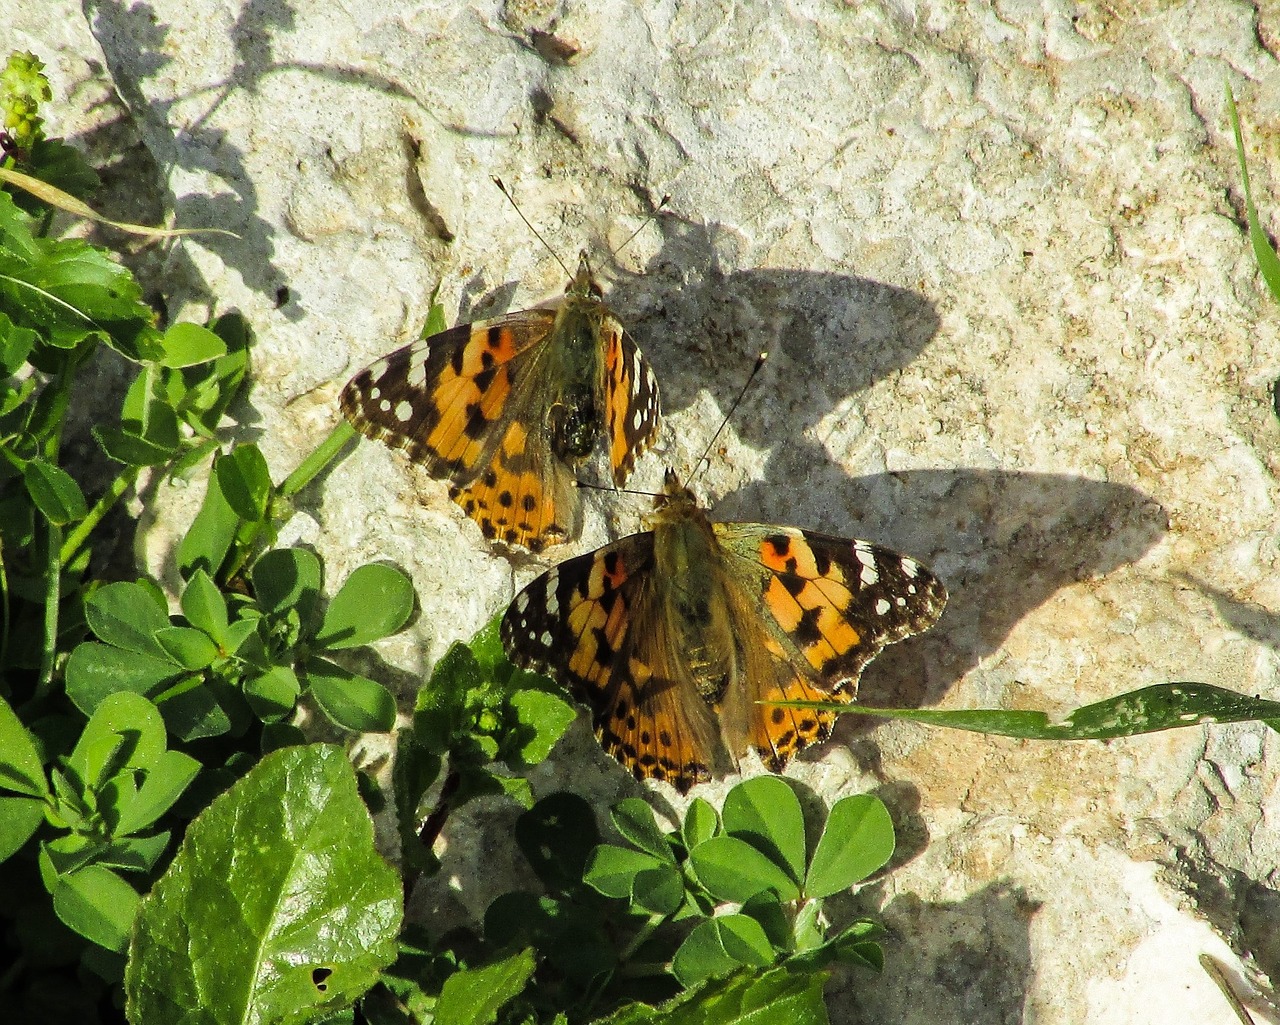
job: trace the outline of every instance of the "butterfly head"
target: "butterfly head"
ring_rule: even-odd
[[[592,272],[586,249],[580,251],[578,268],[576,273],[566,289],[566,294],[594,300],[601,301],[603,297],[602,289]]]

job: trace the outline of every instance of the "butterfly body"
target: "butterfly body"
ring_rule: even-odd
[[[638,777],[668,780],[682,791],[732,765],[750,748],[758,752],[770,770],[780,771],[797,751],[828,736],[834,714],[776,704],[792,700],[852,701],[862,667],[885,645],[932,626],[945,605],[946,590],[938,579],[913,560],[869,543],[767,524],[713,522],[670,473],[648,530],[565,562],[531,583],[514,601],[501,626],[504,642],[514,662],[555,675],[592,709],[595,729],[603,746]]]
[[[549,304],[454,328],[403,347],[358,373],[342,391],[341,404],[345,417],[364,434],[399,449],[450,485],[450,494],[489,538],[535,550],[564,541],[578,532],[580,509],[573,474],[605,434],[614,481],[622,484],[638,456],[656,437],[660,414],[657,386],[649,367],[604,301],[584,255],[565,295]]]

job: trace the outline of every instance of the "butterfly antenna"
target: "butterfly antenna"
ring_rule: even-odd
[[[574,479],[573,486],[584,489],[603,491],[607,491],[611,493],[630,494],[650,498],[657,498],[657,493],[613,486],[605,486]]]
[[[491,179],[511,204],[521,219],[526,225],[534,236],[539,240],[571,279],[575,277],[556,252],[523,213],[502,180],[496,176],[491,176]]]
[[[767,351],[760,353],[749,375],[727,413],[698,460],[688,483],[690,485],[703,468],[704,462],[709,466],[708,455],[716,441],[733,416],[755,378],[769,357]]]
[[[621,253],[638,235],[645,228],[654,221],[671,199],[670,194],[666,194],[652,211],[626,240],[613,251],[612,256],[615,260]]]

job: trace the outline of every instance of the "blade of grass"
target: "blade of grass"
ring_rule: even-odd
[[[1252,198],[1241,128],[1232,90],[1227,83],[1226,88],[1226,104],[1235,139],[1244,192],[1249,235],[1259,270],[1273,297],[1280,301],[1280,260],[1262,228]]]

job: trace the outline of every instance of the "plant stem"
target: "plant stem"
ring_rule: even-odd
[[[352,438],[357,437],[357,431],[344,419],[333,430],[330,434],[285,480],[278,488],[278,495],[283,498],[290,498],[306,486],[337,456],[339,452]]]
[[[59,562],[61,567],[65,568],[79,552],[91,533],[121,497],[133,486],[140,471],[140,467],[131,466],[125,468],[111,483],[83,520],[79,522],[66,538],[61,547],[59,554]]]
[[[654,913],[649,918],[619,955],[619,961],[625,964],[661,924],[665,921],[667,916]]]
[[[38,701],[47,695],[52,685],[53,671],[57,653],[57,640],[61,569],[57,554],[61,546],[62,528],[51,522],[47,522],[45,602],[43,625],[44,629],[43,646],[40,669],[32,701]]]

